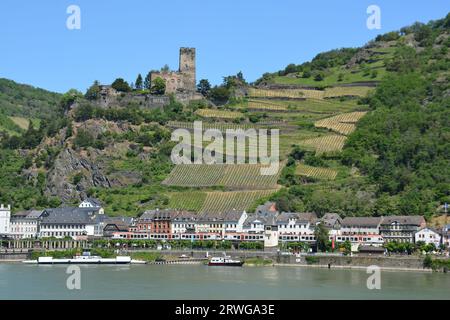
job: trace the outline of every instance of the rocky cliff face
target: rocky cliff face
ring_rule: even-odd
[[[124,186],[141,182],[142,178],[138,172],[125,170],[111,169],[113,160],[126,157],[126,152],[134,147],[128,141],[118,142],[114,141],[107,145],[102,150],[90,147],[86,149],[73,149],[73,137],[65,141],[47,174],[47,181],[45,191],[46,196],[59,198],[64,203],[69,203],[73,201],[77,201],[87,196],[88,190],[94,187],[100,187],[107,188]],[[136,128],[126,123],[119,123],[102,120],[89,120],[83,123],[74,123],[74,136],[80,128],[90,133],[95,138],[107,131],[119,134],[124,132],[136,130]]]
[[[67,147],[60,153],[55,161],[53,169],[48,172],[47,179],[47,187],[45,191],[46,195],[60,198],[64,202],[69,202],[75,199],[80,199],[87,196],[87,191],[92,187],[111,187],[111,183],[108,178],[104,173],[105,169],[102,162],[94,161],[88,156],[84,156]],[[98,150],[92,150],[95,154]]]

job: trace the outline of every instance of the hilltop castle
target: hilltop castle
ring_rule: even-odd
[[[185,48],[181,47],[179,55],[179,71],[167,71],[151,72],[151,78],[152,84],[155,79],[159,77],[166,81],[166,94],[181,92],[196,92],[196,73],[195,52],[195,48]]]
[[[177,101],[184,103],[188,103],[193,100],[199,100],[204,99],[202,95],[196,91],[196,65],[195,56],[196,58],[195,48],[185,48],[181,47],[179,55],[179,71],[174,71],[164,70],[151,72],[151,82],[153,83],[156,78],[162,78],[166,84],[165,95],[160,95],[133,93],[126,94],[116,90],[109,85],[100,85],[100,91],[99,98],[96,102],[102,107],[117,106],[126,106],[132,103],[137,104],[142,107],[149,108],[159,108],[170,103],[170,99],[169,94],[174,94]]]

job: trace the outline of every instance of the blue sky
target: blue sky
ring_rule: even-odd
[[[450,2],[446,0],[421,1],[389,0],[328,0],[314,1],[292,0],[230,0],[224,1],[202,0],[130,0],[126,1],[102,0],[42,0],[38,1],[2,0],[0,4],[0,76],[57,92],[64,92],[71,88],[83,91],[95,80],[110,84],[116,77],[122,77],[130,82],[135,80],[138,73],[146,74],[150,69],[158,69],[167,63],[172,69],[178,69],[178,51],[181,46],[197,47],[197,79],[206,78],[218,85],[224,76],[236,73],[241,70],[248,81],[255,81],[262,73],[280,70],[290,63],[301,63],[314,57],[317,53],[335,48],[360,46],[379,34],[398,29],[417,21],[425,22],[444,17],[450,10]],[[381,10],[381,30],[370,30],[366,28],[367,6],[377,4]],[[67,7],[74,4],[81,8],[81,30],[66,29]]]

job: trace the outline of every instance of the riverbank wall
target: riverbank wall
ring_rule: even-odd
[[[19,261],[21,261],[29,259],[30,255],[27,253],[0,253],[0,262]]]
[[[370,266],[376,266],[384,269],[401,270],[405,270],[409,269],[414,270],[426,270],[423,266],[423,258],[416,256],[309,256],[303,255],[305,256],[278,256],[276,262],[281,265],[314,266],[332,268],[338,267],[341,268],[366,268]]]
[[[274,265],[287,266],[334,268],[352,268],[350,269],[366,268],[369,266],[377,266],[383,269],[420,271],[418,270],[428,271],[423,266],[423,257],[417,256],[401,256],[367,255],[341,256],[343,255],[283,255],[276,251],[263,251],[231,250],[227,251],[187,250],[121,250],[120,254],[128,255],[137,252],[150,252],[157,253],[163,258],[169,260],[178,260],[180,257],[193,259],[200,261],[208,257],[226,255],[236,259],[259,259],[264,260],[271,259]],[[29,259],[31,253],[18,250],[14,252],[0,252],[0,262],[15,261],[20,261]]]
[[[282,255],[275,251],[226,251],[225,254],[234,258],[240,259],[244,259],[258,258],[263,260],[268,259],[272,260],[274,264],[278,265],[301,266],[310,266],[330,268],[366,268],[369,266],[377,266],[383,269],[402,270],[410,270],[419,271],[417,270],[430,271],[423,267],[423,257],[417,256],[407,256],[361,255],[346,256],[338,255]],[[206,251],[160,251],[161,255],[166,256],[176,256],[184,254],[197,259],[206,258]],[[208,251],[208,256],[222,256],[224,251]]]

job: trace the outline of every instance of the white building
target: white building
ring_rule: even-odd
[[[245,211],[232,210],[232,211],[221,213],[206,213],[200,216],[197,220],[195,224],[195,233],[215,233],[223,236],[224,234],[229,233],[243,232],[245,222],[248,216]]]
[[[248,217],[244,224],[243,229],[244,232],[256,234],[260,234],[264,233],[264,231],[265,219],[261,217],[256,216],[252,216]]]
[[[426,227],[425,227],[416,232],[414,236],[415,238],[415,243],[419,242],[419,241],[423,242],[427,244],[434,244],[437,249],[440,246],[441,242],[441,235],[436,231],[430,228]]]
[[[96,226],[99,222],[98,215],[98,211],[93,208],[65,207],[67,208],[58,208],[46,209],[43,211],[40,226],[39,237],[53,237],[57,238],[87,236],[95,236],[99,234],[99,229],[96,233]]]
[[[360,247],[365,247],[369,246],[374,247],[382,247],[384,243],[383,236],[375,234],[368,234],[364,235],[358,234],[352,235],[340,235],[334,236],[335,241],[339,244],[349,241],[351,244],[351,252],[357,252]]]
[[[280,235],[310,235],[314,233],[315,224],[317,220],[316,214],[312,213],[289,213],[283,212],[277,217],[277,221],[278,231]]]
[[[98,212],[98,214],[104,214],[104,210],[101,203],[98,199],[92,198],[86,198],[86,199],[82,201],[79,205],[79,208],[92,208],[97,210]]]
[[[11,211],[11,207],[9,204],[6,208],[3,204],[1,204],[0,209],[0,235],[6,235],[10,233],[10,223]]]
[[[195,231],[196,214],[189,212],[175,212],[177,213],[173,215],[170,226],[171,228],[171,234],[175,234],[194,233]]]
[[[376,235],[380,234],[380,225],[382,221],[382,217],[347,217],[342,220],[341,231],[341,235]]]
[[[11,216],[10,223],[10,237],[16,239],[29,239],[36,238],[38,234],[39,230],[39,220],[41,215],[43,211],[37,210],[30,211],[20,212]]]

